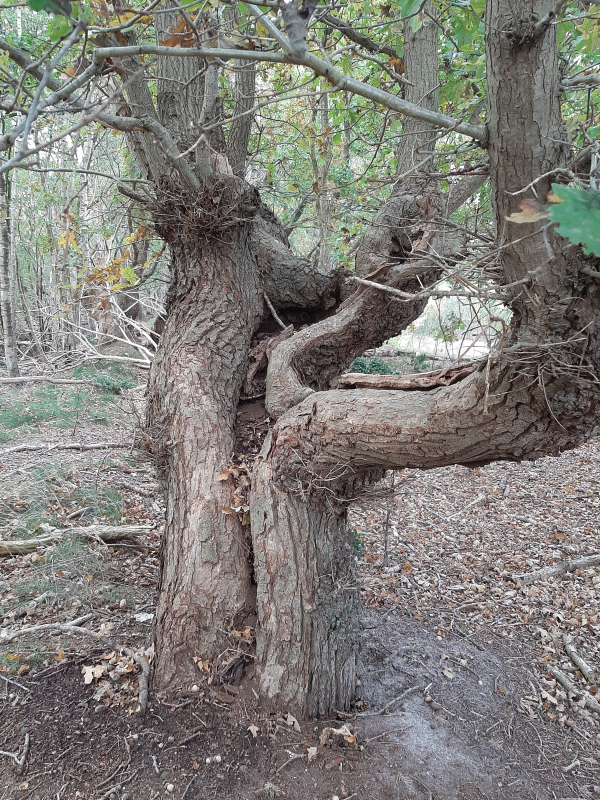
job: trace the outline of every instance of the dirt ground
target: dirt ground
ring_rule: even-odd
[[[573,800],[600,796],[600,718],[584,699],[598,697],[597,687],[573,667],[561,640],[567,633],[586,662],[598,672],[600,665],[598,602],[600,567],[592,567],[523,585],[516,576],[600,550],[598,523],[600,444],[596,439],[577,451],[531,464],[494,464],[474,471],[461,468],[396,473],[391,487],[391,472],[373,494],[354,503],[350,515],[364,604],[363,637],[356,706],[351,714],[307,722],[264,714],[257,703],[253,671],[249,668],[238,686],[209,685],[202,672],[188,693],[168,700],[152,697],[145,717],[135,715],[140,669],[134,655],[150,657],[163,506],[153,469],[143,451],[130,447],[143,393],[134,389],[122,394],[105,424],[80,418],[73,429],[45,424],[18,430],[0,448],[1,538],[32,526],[40,535],[40,513],[66,533],[58,543],[28,554],[0,558],[0,800],[113,800],[289,798],[293,800],[356,798],[363,800],[478,800],[485,798]],[[110,545],[67,536],[73,518],[78,524],[133,523],[149,526],[134,542]],[[15,451],[18,445],[72,443],[122,442],[103,451]],[[25,628],[80,619],[90,614],[84,625],[102,638],[49,628],[23,635]],[[255,405],[245,413],[249,434],[260,438],[266,419]],[[561,668],[578,687],[569,695],[548,669]],[[27,505],[24,498],[35,485],[38,501]]]

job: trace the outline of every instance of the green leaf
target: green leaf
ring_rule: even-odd
[[[66,17],[61,15],[56,15],[50,22],[48,29],[48,35],[51,40],[55,42],[57,41],[70,32],[71,28],[70,20]]]
[[[407,17],[417,13],[422,5],[422,0],[401,0],[399,5],[401,17]]]
[[[136,274],[134,270],[130,266],[126,266],[121,268],[120,273],[120,277],[128,282],[132,287],[136,283],[138,279]]]
[[[72,10],[71,3],[67,0],[28,0],[28,4],[31,9],[38,12],[41,11],[45,11],[50,14],[66,16],[67,17],[71,16]]]
[[[582,244],[586,255],[592,254],[600,257],[600,192],[592,190],[586,191],[565,186],[553,184],[552,188],[555,194],[562,199],[561,203],[550,206],[548,214],[551,220],[557,224],[560,235],[568,239],[575,244]]]

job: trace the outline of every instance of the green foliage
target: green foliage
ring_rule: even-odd
[[[440,326],[434,337],[437,341],[449,342],[456,341],[458,332],[464,330],[466,326],[461,314],[450,311],[443,320],[440,321]]]
[[[353,542],[353,547],[355,555],[359,558],[363,557],[365,550],[365,544],[364,540],[356,528],[352,528]]]
[[[553,191],[563,201],[550,206],[548,213],[549,218],[558,225],[558,233],[575,244],[582,244],[586,255],[592,255],[600,256],[600,192],[592,190],[584,190],[556,184],[552,184]]]
[[[135,385],[135,381],[129,380],[118,380],[108,375],[98,375],[93,380],[94,384],[102,389],[103,392],[107,394],[120,394],[123,390],[132,389]]]
[[[105,400],[109,400],[111,395],[116,395],[120,394],[124,391],[133,388],[136,384],[136,379],[135,372],[121,363],[108,361],[99,362],[94,366],[81,366],[74,369],[73,374],[76,379],[92,379],[93,383],[102,390],[102,395]]]
[[[49,14],[60,15],[67,17],[71,16],[72,10],[71,3],[67,0],[27,0],[30,8],[36,12],[44,11]]]
[[[37,425],[43,422],[53,421],[59,427],[73,423],[75,414],[83,409],[87,393],[77,390],[64,390],[51,386],[42,386],[29,395],[22,398],[20,394],[15,393],[5,396],[0,402],[0,427],[8,430]]]
[[[354,360],[349,368],[350,372],[366,374],[376,374],[389,375],[400,374],[398,370],[386,363],[385,361],[378,357],[369,358],[359,357]]]
[[[429,356],[425,354],[412,354],[410,357],[410,361],[411,367],[414,372],[420,372],[425,371],[429,369],[431,365]]]
[[[108,421],[107,415],[93,406],[90,392],[81,388],[43,386],[24,396],[14,393],[0,400],[0,427],[7,431],[25,427],[30,428],[48,422],[54,423],[54,427],[71,427],[79,417],[86,417],[91,421],[104,423]],[[102,394],[100,401],[108,397]]]

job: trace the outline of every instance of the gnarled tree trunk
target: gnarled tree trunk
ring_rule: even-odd
[[[158,459],[165,482],[167,509],[157,616],[155,688],[182,687],[194,682],[194,658],[213,659],[227,647],[227,631],[255,612],[248,538],[237,515],[222,512],[234,504],[232,482],[217,480],[233,457],[235,415],[251,339],[262,314],[263,294],[250,244],[251,218],[259,202],[255,191],[233,178],[199,196],[176,204],[166,199],[157,214],[159,226],[171,248],[174,279],[168,298],[168,319],[152,369],[149,390],[149,428],[158,443]],[[218,197],[221,209],[207,215],[206,211]],[[228,220],[226,208],[236,209]],[[212,219],[214,228],[208,231],[207,220]]]
[[[555,27],[534,28],[552,4],[521,0],[491,0],[486,13],[490,134],[490,174],[496,214],[507,303],[513,311],[513,322],[501,350],[456,384],[424,391],[340,390],[324,391],[337,345],[323,324],[283,343],[273,354],[267,404],[280,417],[256,464],[251,507],[259,604],[258,661],[263,699],[274,706],[280,703],[282,675],[295,687],[286,697],[301,715],[348,706],[353,689],[344,681],[327,695],[320,688],[327,683],[320,671],[330,671],[330,687],[338,662],[330,656],[330,640],[338,644],[343,665],[353,662],[341,637],[335,637],[336,609],[343,604],[343,581],[335,585],[304,558],[309,549],[328,552],[333,541],[343,542],[343,520],[325,509],[343,509],[343,500],[353,495],[356,485],[384,469],[408,467],[429,468],[452,464],[476,465],[494,460],[534,458],[581,444],[599,421],[600,289],[596,280],[580,274],[585,263],[597,270],[597,259],[585,259],[578,248],[564,249],[564,241],[540,222],[516,227],[505,217],[518,208],[519,197],[511,195],[566,162],[565,133],[558,100],[560,77],[557,64]],[[411,264],[398,265],[406,250],[407,231],[392,212],[403,205],[394,195],[386,208],[388,237],[366,236],[361,249],[369,269],[379,269],[391,255],[398,275]],[[293,651],[310,638],[309,654],[297,664],[305,690],[295,691],[302,681],[291,671],[285,649],[272,642],[289,641]],[[286,580],[295,595],[284,616],[272,611],[285,594],[279,575],[284,552],[295,556],[285,560]],[[298,549],[298,521],[322,539]],[[538,197],[544,201],[551,178],[538,182]],[[349,574],[335,556],[327,555],[339,575]],[[309,658],[322,649],[325,657],[312,666]],[[317,691],[312,688],[311,676],[316,669],[319,678]],[[342,358],[346,358],[348,337],[340,342]],[[329,625],[320,625],[319,608],[328,617]]]

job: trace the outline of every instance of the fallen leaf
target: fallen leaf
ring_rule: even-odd
[[[520,201],[519,207],[521,208],[521,212],[515,212],[505,218],[508,220],[515,223],[522,224],[532,223],[548,217],[544,211],[538,211],[538,209],[536,201],[532,199],[524,199]]]
[[[317,754],[317,747],[315,746],[311,746],[313,747],[308,747],[307,751],[308,763],[309,763],[315,759]]]
[[[257,735],[259,731],[259,729],[256,725],[252,724],[246,729],[252,734],[253,738],[257,738]]]
[[[286,723],[289,727],[293,727],[295,731],[300,732],[301,732],[300,726],[297,719],[292,715],[289,712],[286,719]]]

